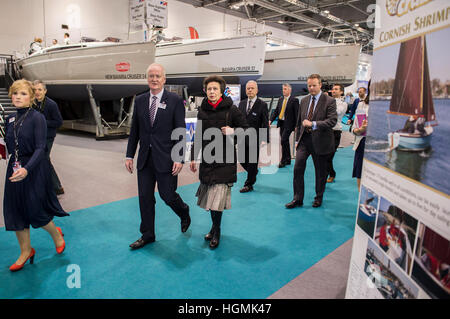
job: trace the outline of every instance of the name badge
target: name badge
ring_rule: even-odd
[[[164,103],[160,103],[159,106],[159,108],[164,109],[166,109],[166,104]]]
[[[9,123],[11,123],[15,121],[15,117],[13,117],[9,119]]]
[[[13,165],[13,172],[15,172],[21,168],[22,168],[20,161],[15,161]]]

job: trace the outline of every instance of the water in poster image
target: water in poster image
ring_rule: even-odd
[[[386,113],[389,108],[390,101],[371,101],[369,115],[368,119],[369,125],[365,151],[365,158],[438,190],[446,194],[450,194],[450,180],[447,178],[442,178],[450,169],[450,150],[448,137],[450,136],[450,99],[433,99],[437,121],[439,125],[434,127],[434,131],[431,141],[431,147],[425,151],[417,152],[411,152],[396,150],[390,151],[388,141],[388,132],[395,131],[403,128],[407,119],[405,116],[392,115]]]

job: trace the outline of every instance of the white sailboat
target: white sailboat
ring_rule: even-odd
[[[85,85],[91,85],[94,98],[98,100],[112,100],[134,95],[147,90],[146,69],[153,61],[162,64],[166,70],[166,84],[187,86],[189,93],[203,93],[202,81],[206,77],[214,74],[223,76],[229,84],[244,84],[249,80],[255,80],[263,74],[266,36],[248,36],[206,40],[191,40],[155,44],[154,42],[124,43],[91,42],[49,47],[16,62],[23,76],[30,80],[40,79],[47,84],[49,97],[66,100],[86,100],[89,98]]]
[[[22,76],[30,81],[38,79],[46,83],[49,97],[65,100],[87,100],[89,96],[86,86],[90,85],[95,98],[99,100],[111,100],[134,95],[145,90],[146,80],[146,68],[155,60],[155,43],[151,42],[129,43],[97,42],[88,42],[66,45],[58,45],[46,48],[23,59],[18,60],[17,64]]]
[[[293,88],[293,95],[302,95],[307,94],[306,83],[308,76],[314,73],[320,74],[323,80],[331,83],[339,83],[345,85],[351,85],[355,80],[361,47],[358,45],[336,45],[332,46],[328,46],[275,50],[266,52],[263,75],[257,80],[259,89],[258,96],[267,97],[281,96],[281,85],[288,82]]]

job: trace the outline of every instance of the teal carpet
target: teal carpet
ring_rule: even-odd
[[[32,246],[37,250],[34,265],[27,264],[20,272],[11,273],[8,268],[18,257],[19,247],[14,233],[0,229],[0,298],[163,298],[167,299],[252,298],[266,298],[319,261],[353,236],[358,193],[355,180],[351,178],[354,151],[350,147],[339,150],[335,157],[336,181],[327,185],[323,207],[316,209],[311,207],[314,195],[314,173],[312,161],[309,161],[305,177],[306,191],[304,207],[287,210],[283,205],[292,199],[293,165],[280,169],[275,175],[259,174],[254,193],[242,194],[238,193],[246,177],[242,172],[238,176],[238,183],[233,187],[232,210],[224,212],[220,246],[215,250],[210,250],[203,237],[210,229],[211,222],[209,214],[195,205],[195,194],[198,183],[177,188],[181,196],[190,206],[192,222],[190,229],[183,235],[180,231],[179,218],[157,197],[156,233],[157,241],[137,251],[130,251],[128,245],[140,237],[139,224],[140,218],[137,197],[71,212],[71,217],[55,219],[56,224],[62,227],[67,245],[66,250],[62,255],[57,255],[50,237],[43,229],[31,229]],[[73,264],[78,269],[80,288],[70,288],[75,281]]]

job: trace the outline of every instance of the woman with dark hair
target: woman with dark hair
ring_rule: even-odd
[[[368,121],[367,121],[369,109],[370,88],[367,95],[364,100],[360,101],[355,112],[355,119],[352,128],[352,132],[355,136],[355,141],[352,149],[356,151],[355,152],[353,167],[353,172],[352,177],[356,178],[357,182],[358,190],[360,190],[361,177],[365,145],[365,136],[367,131]],[[366,118],[359,124],[358,117]],[[370,87],[370,80],[369,85]]]
[[[65,248],[65,243],[61,229],[52,222],[54,216],[64,217],[69,215],[61,208],[50,180],[50,163],[45,154],[47,127],[46,119],[42,114],[31,107],[35,97],[31,83],[25,80],[18,80],[13,83],[9,90],[9,95],[12,99],[13,105],[17,108],[17,112],[10,115],[6,121],[6,130],[5,140],[8,151],[11,155],[7,169],[4,193],[3,208],[5,227],[7,231],[15,231],[20,246],[21,254],[15,263],[10,268],[11,272],[21,270],[28,260],[33,263],[36,251],[31,247],[30,236],[30,225],[34,228],[42,228],[50,234],[54,242],[57,254],[61,254]]]
[[[200,185],[196,194],[198,198],[197,205],[206,210],[211,212],[212,226],[210,231],[204,238],[210,241],[209,248],[215,248],[219,245],[221,220],[223,211],[231,208],[231,188],[237,179],[237,160],[235,152],[235,140],[234,129],[248,127],[244,116],[233,103],[232,99],[223,95],[226,88],[226,81],[221,76],[210,76],[204,80],[204,87],[207,97],[203,101],[198,111],[196,130],[192,147],[190,168],[192,172],[197,172],[197,159],[201,148],[201,155],[199,173]]]

